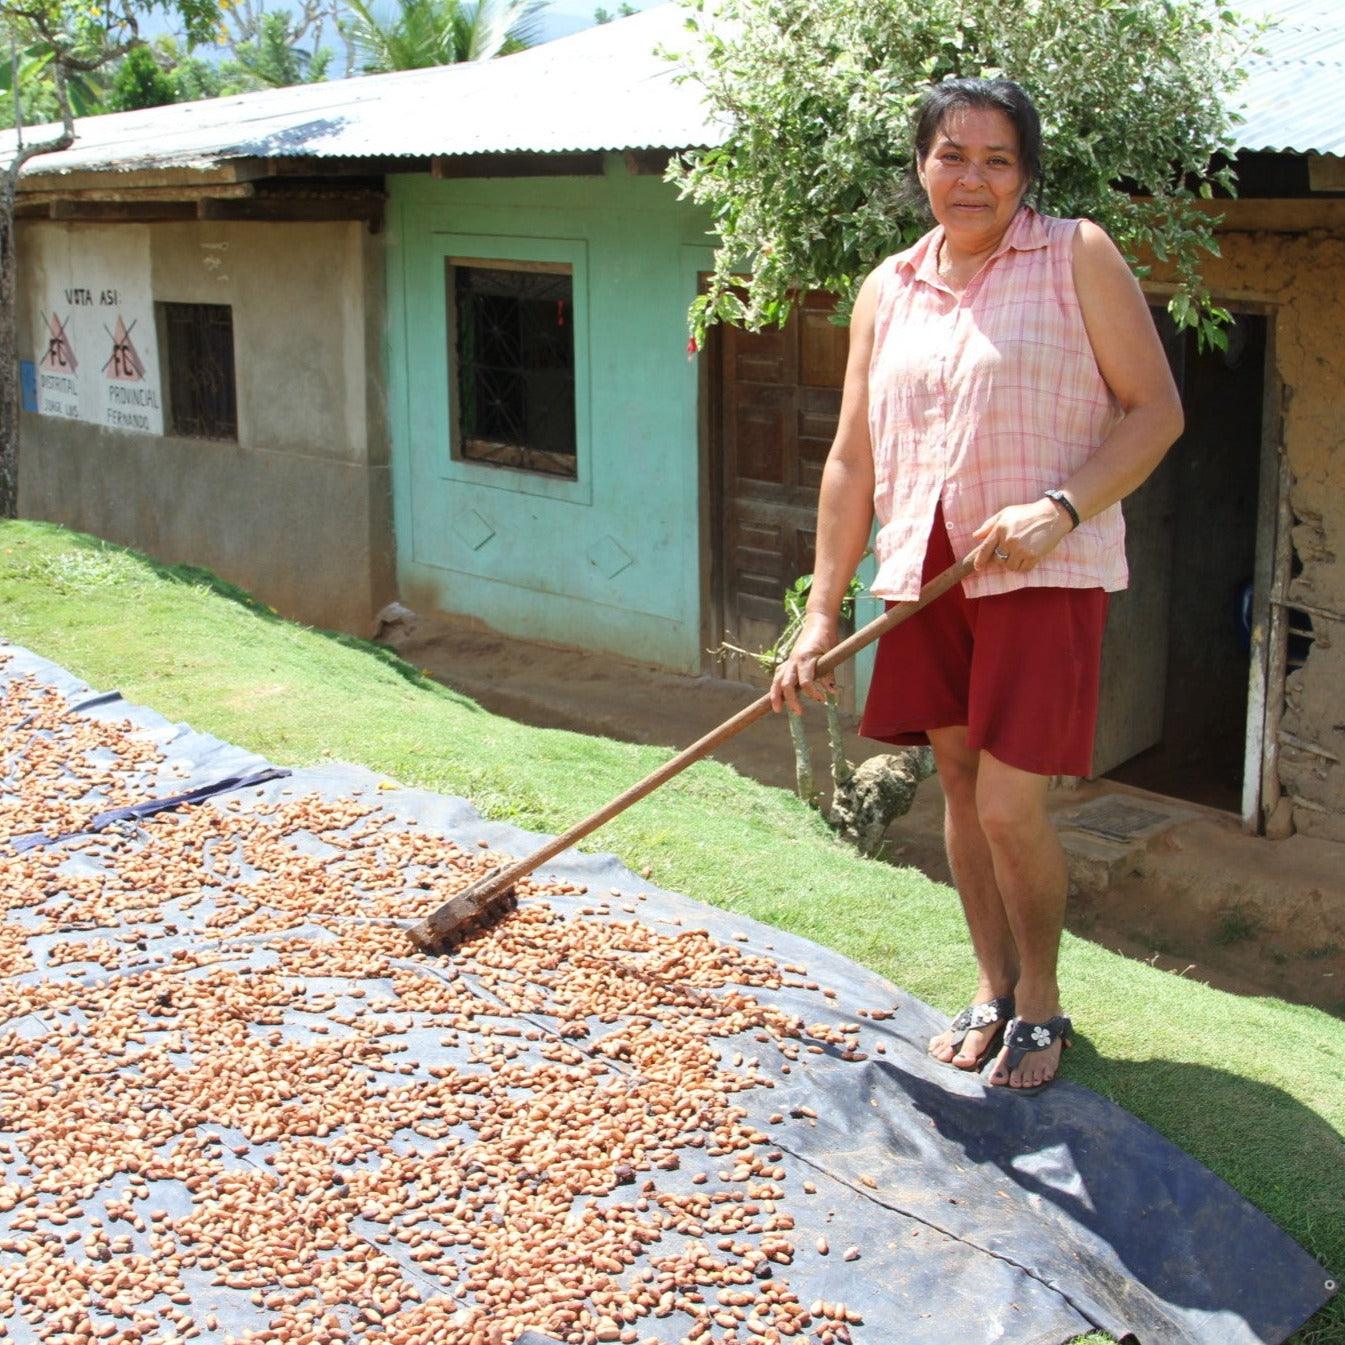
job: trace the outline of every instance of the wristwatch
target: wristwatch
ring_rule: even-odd
[[[1076,508],[1061,489],[1048,489],[1042,493],[1045,497],[1050,499],[1067,513],[1071,520],[1072,526],[1071,530],[1076,529],[1080,524],[1081,520]]]

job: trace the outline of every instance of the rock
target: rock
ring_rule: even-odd
[[[413,611],[397,601],[389,602],[375,617],[372,639],[393,644],[399,639],[404,639],[411,635],[415,628],[417,617]]]
[[[1295,832],[1292,800],[1286,795],[1282,795],[1275,806],[1266,822],[1264,835],[1271,840],[1284,840]]]
[[[837,782],[831,810],[831,820],[841,837],[867,856],[877,854],[890,822],[909,811],[919,783],[934,772],[933,753],[927,748],[908,748],[896,753],[879,755],[862,762],[846,780]]]

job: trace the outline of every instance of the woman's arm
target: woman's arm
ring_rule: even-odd
[[[1123,411],[1123,417],[1078,471],[1057,484],[1085,520],[1129,495],[1151,474],[1184,427],[1181,403],[1144,295],[1123,257],[1104,230],[1085,219],[1074,234],[1073,273],[1084,324],[1101,374]],[[996,562],[1016,570],[1029,570],[1048,554],[1073,525],[1065,511],[1048,499],[1002,509],[973,534],[982,542],[975,553],[978,570]],[[995,547],[1009,554],[1008,562],[995,561]]]
[[[814,681],[815,661],[837,642],[839,608],[868,542],[872,520],[874,481],[873,461],[868,424],[868,380],[879,281],[876,270],[865,279],[857,296],[851,320],[849,349],[837,431],[824,468],[820,489],[814,574],[803,627],[788,658],[777,668],[770,693],[775,711],[786,705],[795,713],[801,712],[797,694],[800,690],[815,700],[824,700],[829,678],[821,684]]]

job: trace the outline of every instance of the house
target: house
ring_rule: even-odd
[[[815,492],[838,407],[846,334],[828,321],[826,296],[810,296],[786,329],[757,335],[724,330],[695,361],[686,357],[686,309],[712,259],[711,221],[661,180],[671,152],[719,142],[724,130],[654,48],[682,40],[680,13],[671,5],[495,62],[337,82],[86,120],[72,149],[31,161],[19,191],[21,324],[31,366],[20,485],[20,511],[215,569],[300,620],[362,632],[388,598],[474,617],[506,633],[617,653],[690,674],[714,670],[706,652],[727,635],[746,646],[772,639],[782,586],[810,567]],[[1253,65],[1240,159],[1243,198],[1220,206],[1222,255],[1208,272],[1216,295],[1238,315],[1228,353],[1205,353],[1170,329],[1166,337],[1188,410],[1188,431],[1161,471],[1127,505],[1135,586],[1112,604],[1096,772],[1233,810],[1253,829],[1298,829],[1345,842],[1345,455],[1340,446],[1345,278],[1345,124],[1327,95],[1345,49],[1345,21],[1321,0],[1276,5],[1287,22]]]

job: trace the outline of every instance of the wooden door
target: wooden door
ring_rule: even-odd
[[[821,473],[837,424],[848,344],[848,329],[831,323],[832,296],[810,294],[785,327],[755,334],[727,327],[719,332],[717,444],[711,474],[718,496],[714,602],[717,633],[727,643],[754,652],[773,645],[784,624],[783,594],[797,577],[813,571],[817,505]],[[768,680],[754,660],[726,660],[723,674],[760,685]]]

